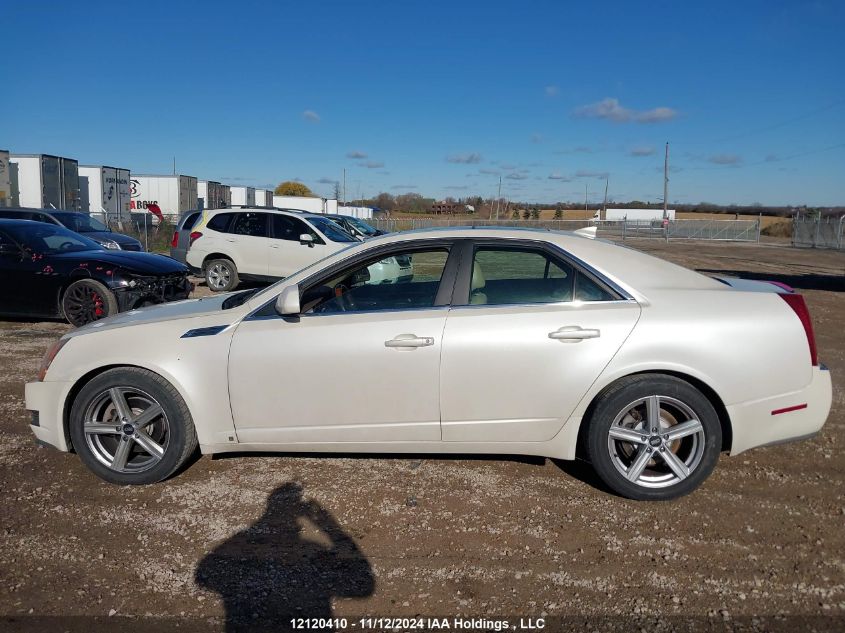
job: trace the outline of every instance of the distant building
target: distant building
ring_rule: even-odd
[[[474,207],[458,202],[440,201],[432,204],[431,209],[432,213],[437,214],[457,214],[472,213],[475,211]]]

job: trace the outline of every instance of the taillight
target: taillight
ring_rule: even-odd
[[[189,246],[191,245],[204,234],[198,231],[194,231],[190,233],[189,238]]]
[[[176,248],[178,245],[178,230],[173,232],[173,234],[172,239],[170,244],[172,248]]]
[[[801,322],[808,342],[812,365],[818,365],[817,349],[810,315],[804,299],[801,294],[794,293],[786,294],[778,294],[793,310]]]

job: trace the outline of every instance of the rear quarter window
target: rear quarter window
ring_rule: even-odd
[[[207,226],[210,229],[219,232],[224,233],[228,232],[228,227],[234,214],[232,213],[221,213],[214,216],[208,221]]]
[[[183,219],[182,224],[182,230],[190,230],[195,225],[201,214],[198,212],[189,214]]]

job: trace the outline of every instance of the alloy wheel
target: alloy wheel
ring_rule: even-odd
[[[210,266],[207,271],[207,281],[208,285],[217,290],[225,289],[229,285],[231,278],[231,272],[225,264],[218,262]]]
[[[150,469],[160,462],[168,448],[170,437],[169,421],[162,406],[150,395],[138,389],[130,387],[111,387],[94,397],[85,412],[83,430],[88,448],[97,460],[112,471],[123,473],[140,473]]]
[[[690,407],[678,399],[661,395],[651,395],[630,403],[618,413],[608,431],[607,448],[614,467],[630,482],[646,488],[664,488],[672,486],[688,478],[699,466],[705,451],[705,437],[704,426]]]

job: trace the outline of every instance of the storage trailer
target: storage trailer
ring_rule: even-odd
[[[299,210],[314,213],[326,213],[326,200],[322,198],[312,197],[287,196],[273,195],[273,206],[284,209]]]
[[[627,209],[621,208],[617,209],[607,208],[604,219],[610,221],[619,221],[626,220],[629,222],[649,222],[663,219],[663,209],[651,209],[633,208]],[[675,220],[675,209],[667,209],[667,216],[669,220]]]
[[[229,192],[228,194],[229,187],[218,182],[212,181],[201,181],[197,181],[197,196],[198,200],[197,205],[201,204],[203,209],[214,209],[225,208],[229,206]]]
[[[11,206],[11,187],[9,175],[9,152],[5,150],[0,150],[0,207],[6,207]]]
[[[231,204],[239,206],[255,206],[256,202],[255,188],[242,186],[230,186],[231,194]]]
[[[197,203],[198,181],[196,177],[183,175],[133,175],[130,181],[131,193],[131,200],[130,207],[133,214],[149,213],[149,205],[157,205],[165,217],[174,222],[186,211],[197,209]]]
[[[80,165],[79,170],[80,196],[80,210],[90,214],[103,216],[106,223],[112,220],[126,221],[130,218],[130,169],[105,166],[98,166]]]
[[[78,164],[76,160],[59,156],[36,154],[9,154],[9,175],[12,206],[39,208],[49,208],[80,211]]]

